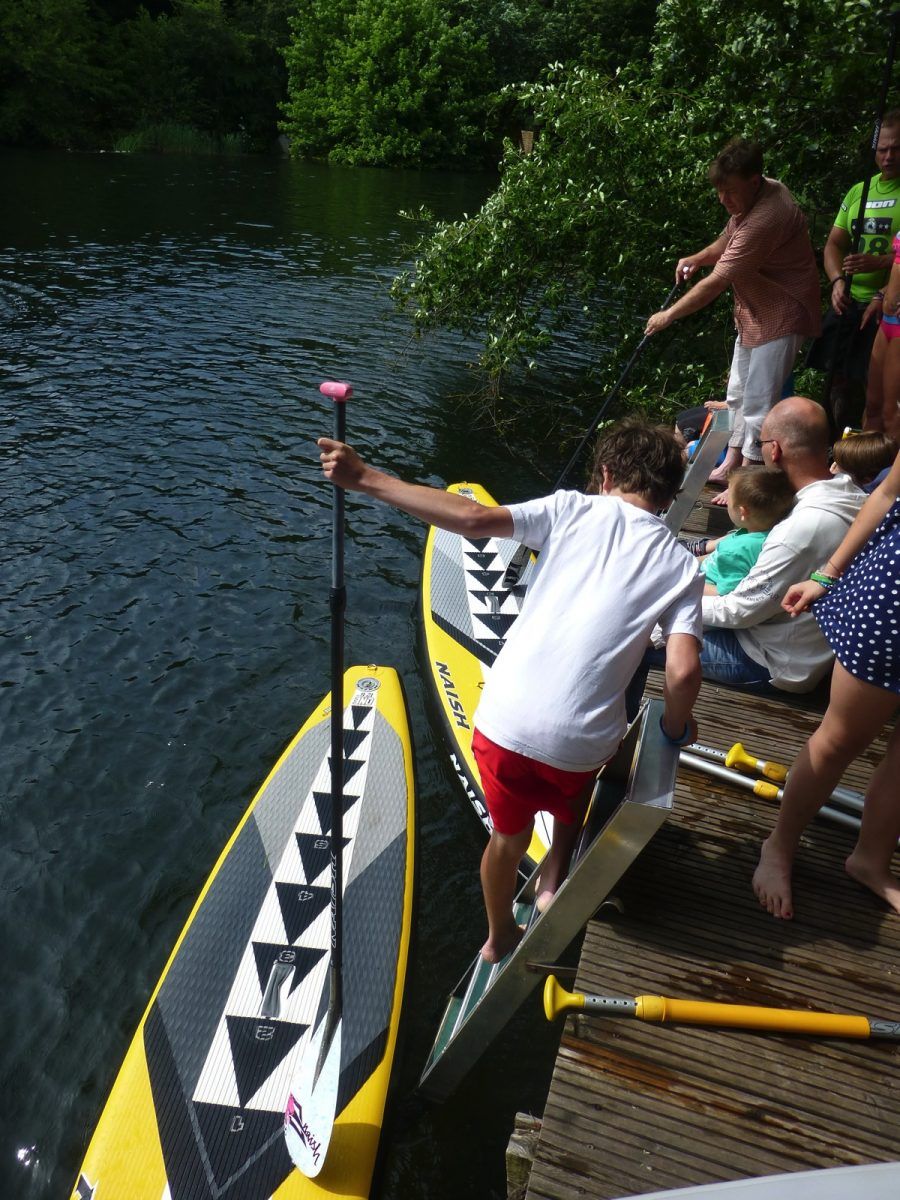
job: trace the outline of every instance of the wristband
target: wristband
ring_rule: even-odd
[[[884,298],[884,291],[876,291],[873,295],[873,299],[879,300],[883,302]]]
[[[843,275],[839,275],[833,278],[829,282],[832,287],[837,283],[843,281]]]
[[[831,588],[837,581],[837,577],[830,576],[821,572],[815,571],[810,575],[809,579],[826,588]]]
[[[665,730],[662,717],[660,717],[659,725],[661,733],[668,744],[678,747],[682,747],[692,743],[693,739],[689,722],[685,721],[685,726],[682,735],[678,738],[673,738],[668,735]]]

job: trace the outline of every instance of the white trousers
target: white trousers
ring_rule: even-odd
[[[745,460],[762,461],[762,455],[759,441],[763,420],[773,405],[780,399],[784,383],[792,369],[801,345],[805,340],[804,335],[792,334],[750,349],[741,345],[740,338],[736,339],[726,395],[726,401],[733,416],[733,426],[728,445],[741,449]]]

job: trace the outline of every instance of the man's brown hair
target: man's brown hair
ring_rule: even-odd
[[[730,472],[728,476],[728,487],[733,503],[745,507],[756,523],[767,523],[771,527],[788,515],[795,503],[795,491],[785,474],[777,470],[769,470],[752,467],[741,467]]]
[[[639,418],[625,418],[602,433],[597,443],[591,477],[587,491],[596,494],[602,490],[604,468],[607,473],[610,485],[628,493],[635,493],[646,497],[657,510],[668,506],[680,489],[684,473],[684,448],[673,429],[663,425],[653,425]]]
[[[709,167],[709,180],[716,188],[727,178],[735,175],[746,180],[763,173],[763,157],[761,145],[741,137],[734,137],[725,144],[712,161]]]

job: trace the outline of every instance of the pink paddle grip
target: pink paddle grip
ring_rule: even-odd
[[[319,388],[320,392],[337,402],[343,402],[350,398],[353,394],[353,388],[349,383],[337,381],[324,381]]]

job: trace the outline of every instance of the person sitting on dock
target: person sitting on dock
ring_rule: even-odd
[[[606,431],[598,442],[589,494],[569,490],[510,506],[486,507],[453,492],[407,483],[365,464],[348,445],[320,437],[322,471],[336,485],[380,499],[429,523],[471,539],[514,538],[540,553],[521,612],[488,674],[475,718],[473,745],[493,829],[480,866],[489,933],[480,954],[489,963],[498,962],[514,949],[523,934],[512,916],[518,866],[530,842],[535,814],[541,810],[555,817],[551,845],[542,865],[536,904],[542,912],[564,879],[598,769],[613,755],[626,729],[624,694],[656,623],[667,637],[665,707],[661,723],[663,736],[680,745],[696,738],[692,706],[699,691],[702,577],[695,559],[675,540],[657,513],[672,501],[683,479],[682,448],[671,429],[628,420]]]
[[[650,316],[644,334],[651,335],[713,303],[729,286],[733,290],[736,338],[726,398],[735,418],[726,459],[710,475],[711,482],[725,482],[731,470],[743,463],[760,465],[759,430],[766,414],[778,400],[804,338],[818,335],[821,326],[819,278],[805,217],[784,184],[764,176],[762,148],[742,138],[732,138],[710,163],[709,178],[730,218],[720,236],[706,248],[678,260],[675,273],[676,282],[691,278],[703,266],[713,270],[669,307]],[[728,504],[725,494],[713,503]]]
[[[866,497],[847,476],[832,476],[829,464],[830,435],[827,416],[821,406],[807,398],[794,396],[775,404],[763,423],[760,450],[767,468],[781,470],[797,493],[794,509],[770,534],[754,566],[728,595],[703,596],[703,643],[700,661],[705,679],[759,693],[811,691],[829,672],[834,656],[810,613],[791,620],[781,607],[781,596],[796,578],[811,571],[837,547]],[[629,717],[637,713],[649,668],[664,665],[662,651],[650,647],[627,691]]]
[[[878,430],[859,433],[846,433],[832,448],[832,473],[845,473],[866,493],[870,494],[887,475],[896,458],[898,450],[897,443]]]
[[[744,579],[756,562],[772,529],[789,514],[795,504],[795,492],[786,475],[779,471],[763,471],[743,466],[732,471],[728,478],[729,488],[728,514],[736,528],[721,538],[699,539],[689,547],[695,555],[701,556],[701,568],[707,580],[703,595],[727,595]]]

